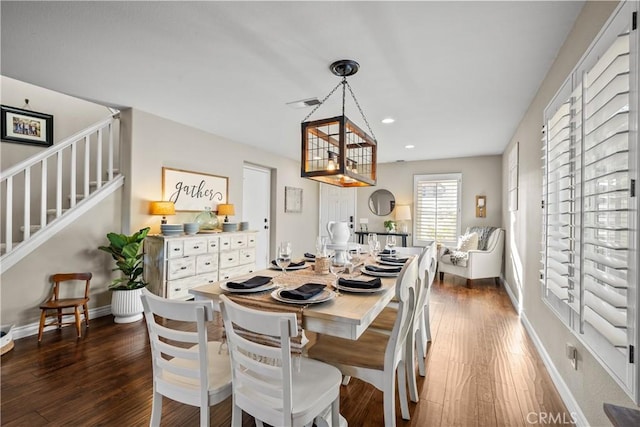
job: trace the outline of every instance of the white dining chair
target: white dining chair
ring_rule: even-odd
[[[395,426],[395,389],[397,380],[402,419],[410,420],[406,386],[407,371],[406,358],[407,339],[411,330],[412,314],[414,310],[416,285],[418,270],[417,259],[414,257],[404,265],[398,277],[395,290],[398,308],[391,334],[386,334],[367,329],[356,341],[319,334],[316,343],[308,349],[308,357],[335,365],[345,376],[358,378],[373,385],[383,392],[384,423],[386,427]]]
[[[182,301],[170,300],[156,296],[144,288],[141,297],[151,345],[153,373],[153,396],[150,426],[159,426],[162,413],[162,397],[165,396],[173,400],[200,408],[200,426],[210,426],[210,407],[228,398],[231,394],[231,373],[229,356],[226,350],[221,350],[221,341],[208,341],[207,322],[213,320],[213,301]],[[195,331],[185,331],[184,322],[194,323]]]
[[[339,415],[341,372],[333,366],[297,355],[294,361],[291,354],[291,338],[298,335],[296,313],[269,312],[257,310],[239,305],[223,295],[219,299],[227,337],[232,367],[233,399],[232,425],[238,427],[242,425],[242,410],[254,417],[258,426],[265,423],[275,426],[311,426],[314,422],[319,426],[346,426],[346,420]],[[279,338],[280,345],[267,344],[273,340],[248,340],[247,330],[253,334]],[[330,414],[330,420],[325,418]]]

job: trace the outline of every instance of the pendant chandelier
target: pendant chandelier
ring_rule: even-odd
[[[354,60],[340,60],[331,64],[330,69],[334,75],[342,77],[341,81],[305,118],[302,123],[302,144],[301,177],[341,187],[351,187],[374,186],[376,182],[377,143],[369,124],[346,78],[356,73],[360,65]],[[334,117],[312,121],[307,121],[310,116],[342,85],[342,115]],[[345,116],[345,101],[347,88],[355,103],[371,135],[362,130]]]

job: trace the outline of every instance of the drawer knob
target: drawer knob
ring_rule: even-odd
[[[193,249],[199,249],[199,246],[193,246]]]
[[[237,241],[238,244],[242,244],[242,241]]]
[[[233,258],[228,258],[228,261],[233,261]]]
[[[179,248],[175,248],[172,250],[176,251],[180,251],[180,249]]]
[[[186,270],[187,268],[188,267],[184,266],[179,269],[183,270]]]
[[[206,262],[205,265],[207,265],[207,266],[212,264],[210,262]]]

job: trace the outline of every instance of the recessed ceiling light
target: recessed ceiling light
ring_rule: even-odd
[[[405,148],[410,149],[416,148],[415,147],[415,145],[414,145],[408,144],[410,145],[406,145]]]
[[[384,118],[381,122],[385,124],[390,124],[395,122],[395,119],[394,119],[390,117],[386,117],[388,118]]]
[[[308,107],[313,106],[320,104],[320,101],[316,98],[310,98],[308,99],[307,99],[296,101],[286,103],[286,106],[287,105],[292,108],[299,109]]]

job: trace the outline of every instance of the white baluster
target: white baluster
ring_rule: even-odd
[[[13,177],[9,176],[6,181],[6,208],[5,241],[6,253],[11,252],[12,248],[13,237],[12,222],[12,211],[13,199],[12,201],[13,193]]]
[[[84,139],[85,143],[85,147],[84,148],[85,152],[84,165],[84,177],[83,181],[84,185],[84,199],[88,198],[90,190],[89,184],[90,176],[90,135],[86,135]]]
[[[31,186],[31,167],[27,167],[24,171],[24,225],[23,240],[27,240],[30,236],[30,228],[31,224],[30,215],[30,208],[31,202],[30,198]]]
[[[96,181],[97,185],[96,189],[100,189],[102,185],[102,180],[101,176],[102,172],[102,146],[103,132],[103,128],[98,129],[98,138],[96,152]]]
[[[113,121],[111,121],[108,126],[109,128],[109,136],[108,159],[108,180],[109,182],[114,179],[113,178],[113,154],[114,150],[113,137]]]
[[[62,210],[62,163],[63,157],[62,150],[57,153],[56,188],[56,218],[60,217]]]
[[[47,163],[47,159],[43,159],[41,163],[41,189],[40,223],[41,227],[44,227],[47,223]]]
[[[75,140],[71,145],[71,156],[70,179],[70,208],[75,207],[76,203],[76,194],[77,190],[76,185],[76,175],[77,169],[76,165],[77,151],[77,144]]]

